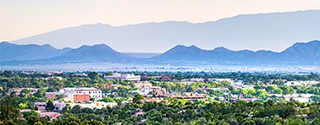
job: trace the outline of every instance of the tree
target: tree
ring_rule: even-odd
[[[17,106],[21,109],[23,109],[27,108],[27,104],[23,103],[21,103]]]
[[[56,92],[57,91],[54,87],[50,87],[45,91],[48,92]]]
[[[268,86],[267,85],[266,90],[268,93],[272,93],[274,89],[275,90],[276,89],[275,86]]]
[[[10,121],[4,121],[3,125],[19,125],[17,123],[12,120],[8,120]]]
[[[104,98],[99,101],[110,102],[115,102],[115,100],[113,98],[105,96],[106,97],[102,97]]]
[[[46,105],[46,110],[49,111],[53,111],[55,107],[53,104],[54,103],[50,100],[49,100]]]
[[[254,88],[250,88],[249,90],[248,88],[248,94],[251,95],[255,95],[256,94],[256,90]]]
[[[311,121],[311,125],[319,125],[320,124],[320,120],[318,118],[314,118],[312,122]]]
[[[94,113],[94,110],[90,108],[84,107],[86,108],[81,109],[81,112],[84,113],[89,114]]]
[[[89,121],[84,121],[83,125],[105,125],[101,122],[96,120],[93,120]]]
[[[89,72],[88,75],[88,76],[92,81],[97,75],[98,77],[98,73],[96,72]]]
[[[80,119],[74,116],[69,116],[69,117],[63,120],[63,125],[81,125],[81,123]]]
[[[39,113],[34,110],[31,110],[31,112],[24,112],[22,113],[24,118],[26,118],[30,116],[39,116]]]
[[[255,125],[255,122],[252,120],[249,119],[247,120],[240,125]]]
[[[14,103],[17,102],[17,97],[15,97],[15,93],[11,93],[9,96],[7,93],[3,93],[3,95],[1,99],[0,100],[0,121],[6,121],[13,120],[17,119],[20,114],[19,109],[18,109],[16,104]]]
[[[33,115],[31,116],[26,117],[27,123],[30,125],[34,125],[37,124],[35,123],[40,124],[41,123],[42,125],[42,123],[41,122],[39,118],[36,116]],[[39,123],[37,122],[40,122],[40,123]]]
[[[45,90],[44,89],[40,89],[38,90],[37,91],[37,92],[33,94],[35,97],[42,98],[45,96]]]
[[[80,105],[76,105],[72,107],[71,112],[71,113],[76,114],[81,112],[81,106]]]
[[[279,88],[275,88],[277,89],[274,89],[273,93],[274,91],[274,94],[282,94],[283,92],[283,90]]]
[[[266,98],[268,94],[266,90],[260,89],[256,92],[256,96],[262,98]]]
[[[140,94],[136,94],[133,98],[133,103],[140,104],[142,103],[142,100],[144,100],[144,97],[141,95]]]

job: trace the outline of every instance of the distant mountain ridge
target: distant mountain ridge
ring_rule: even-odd
[[[311,10],[307,11],[288,12],[278,13],[254,14],[240,15],[215,21],[211,21],[203,23],[193,23],[177,21],[170,21],[155,23],[154,22],[120,26],[112,26],[105,24],[98,23],[98,24],[85,25],[57,30],[9,42],[28,44],[40,44],[47,43],[56,47],[65,47],[65,46],[77,48],[83,45],[105,44],[111,46],[119,51],[137,52],[138,49],[141,52],[163,52],[168,48],[179,44],[186,45],[195,45],[205,49],[210,49],[222,46],[236,50],[241,50],[248,47],[253,50],[270,49],[278,51],[278,52],[293,44],[294,41],[304,41],[316,39],[320,39],[320,10]]]
[[[114,50],[110,47],[104,44],[99,44],[91,46],[84,45],[76,49],[71,49],[63,53],[49,45],[38,46],[40,45],[17,45],[6,42],[0,43],[1,53],[0,52],[1,59],[4,57],[10,57],[14,58],[16,53],[9,55],[10,53],[2,52],[5,50],[12,52],[11,48],[19,48],[21,57],[26,57],[30,55],[29,53],[32,52],[39,54],[40,50],[33,51],[29,50],[28,54],[21,53],[22,50],[26,50],[26,48],[30,48],[30,46],[42,49],[47,48],[56,54],[57,50],[61,54],[51,58],[47,55],[53,55],[47,53],[46,57],[39,59],[40,57],[36,59],[20,60],[0,60],[0,65],[31,65],[35,64],[39,65],[44,64],[78,63],[93,63],[106,62],[117,63],[142,64],[154,64],[191,65],[200,65],[204,64],[213,65],[215,64],[220,65],[248,65],[246,66],[255,65],[316,65],[320,64],[320,40],[315,40],[305,43],[296,43],[285,50],[281,52],[275,52],[263,50],[256,51],[246,50],[235,51],[222,47],[218,47],[211,50],[207,50],[201,49],[195,46],[188,46],[178,45],[163,53],[150,58],[137,58]],[[49,52],[42,50],[40,51]]]
[[[195,46],[183,46],[179,45],[158,56],[151,58],[151,60],[156,61],[160,61],[168,63],[173,63],[178,62],[182,63],[192,61],[198,61],[203,63],[206,62],[207,64],[238,65],[292,65],[290,64],[297,65],[311,65],[315,64],[320,63],[320,41],[315,40],[307,43],[297,43],[292,46],[281,52],[275,52],[263,50],[256,51],[256,52],[249,50],[232,51],[223,47],[219,47],[212,50],[203,50]]]
[[[132,57],[122,53],[120,53],[114,50],[110,47],[104,44],[100,44],[96,45],[90,46],[85,45],[80,47],[81,48],[74,49],[67,52],[60,56],[52,58],[51,60],[57,60],[69,62],[69,61],[72,62],[120,62],[132,59]]]
[[[71,50],[71,48],[57,49],[48,44],[42,45],[29,44],[27,45],[20,45],[14,44],[7,42],[1,42],[0,45],[0,62],[3,61],[22,60],[32,60],[39,59],[50,58],[58,56],[62,54]]]

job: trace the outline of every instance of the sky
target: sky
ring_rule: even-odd
[[[149,22],[161,22],[170,20],[179,21],[187,21],[193,23],[199,23],[209,21],[215,21],[224,18],[235,16],[241,14],[252,14],[278,12],[289,12],[303,10],[320,10],[320,0],[0,0],[0,41],[12,41],[43,33],[49,32],[54,30],[86,24],[92,24],[101,23],[116,26]]]

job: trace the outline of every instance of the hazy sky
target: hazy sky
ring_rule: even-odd
[[[0,0],[0,41],[11,41],[47,32],[58,29],[86,24],[93,24],[98,23],[109,24],[115,26],[148,22],[159,22],[171,20],[180,21],[188,21],[193,23],[210,21],[214,21],[223,18],[234,16],[240,14],[250,14],[276,12],[284,12],[302,10],[320,9],[320,0]]]

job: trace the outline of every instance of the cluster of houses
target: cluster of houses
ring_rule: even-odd
[[[47,102],[34,102],[34,107],[39,113],[41,118],[47,116],[51,118],[55,118],[61,114],[57,113],[65,108],[71,108],[76,105],[78,105],[83,108],[99,109],[103,107],[113,107],[118,105],[118,103],[112,102],[96,102],[91,99],[99,100],[108,95],[108,94],[97,88],[76,87],[74,88],[64,88],[57,92],[46,92],[45,96],[49,98],[54,99],[59,95],[63,95],[64,99],[63,101],[59,100],[53,102],[54,110],[49,112],[46,110]],[[135,92],[136,92],[146,97],[146,101],[145,99],[144,102],[162,102],[164,97],[174,97],[190,101],[194,101],[199,100],[208,101],[205,94],[193,93],[194,92],[181,94],[173,93],[168,93],[165,89],[158,86],[154,86],[148,81],[141,81],[141,79],[145,79],[144,76],[136,76],[132,74],[118,74],[116,73],[110,76],[104,76],[105,79],[114,79],[129,80],[135,82],[135,87],[138,88]],[[230,82],[234,89],[241,89],[245,88],[249,89],[254,87],[254,85],[245,85],[241,82],[235,82],[230,79],[217,79],[211,78],[207,79],[201,78],[195,78],[191,79],[184,79],[179,82],[188,84],[194,82],[202,82],[206,80],[211,81],[223,82],[222,81]],[[285,86],[303,86],[301,85],[310,86],[319,83],[318,81],[285,81]],[[307,102],[312,95],[296,95],[285,95],[286,100],[292,98],[303,102]],[[30,90],[30,94],[34,94],[38,90],[35,88],[11,88],[8,92],[16,92],[16,95],[20,95],[20,92],[24,89]],[[210,89],[216,91],[222,91],[227,94],[230,93],[229,88],[198,88],[204,91],[208,91]],[[250,101],[254,101],[258,98],[245,98],[241,95],[233,95],[228,99],[235,100],[242,99]],[[171,81],[172,79],[167,75],[162,75],[155,78],[160,81]],[[104,88],[109,89],[114,89],[114,85],[108,85]],[[227,98],[219,97],[220,101],[226,101]],[[31,110],[25,109],[20,111],[22,112],[30,111]],[[76,74],[79,75],[84,76],[87,74]],[[125,101],[122,103],[131,103]],[[284,96],[284,95],[274,95],[277,96]],[[154,94],[149,94],[152,92]]]
[[[96,88],[87,88],[77,87],[75,88],[66,88],[62,89],[58,92],[46,92],[45,96],[49,98],[55,99],[58,95],[63,95],[64,97],[64,101],[59,100],[53,101],[53,105],[54,107],[53,111],[48,111],[46,110],[47,104],[47,102],[34,102],[34,107],[40,115],[40,117],[43,117],[48,116],[48,117],[53,119],[60,115],[58,112],[62,110],[66,107],[71,109],[73,106],[78,105],[83,108],[100,109],[103,107],[113,107],[117,105],[117,103],[113,102],[94,102],[89,100],[93,98],[98,100],[102,99],[103,95],[101,90]],[[12,88],[8,91],[12,92],[16,92],[16,95],[20,95],[20,92],[24,89],[30,90],[32,92],[29,94],[33,94],[38,90],[35,88]],[[25,112],[31,111],[31,109],[24,109],[20,111],[22,112],[20,113]]]

